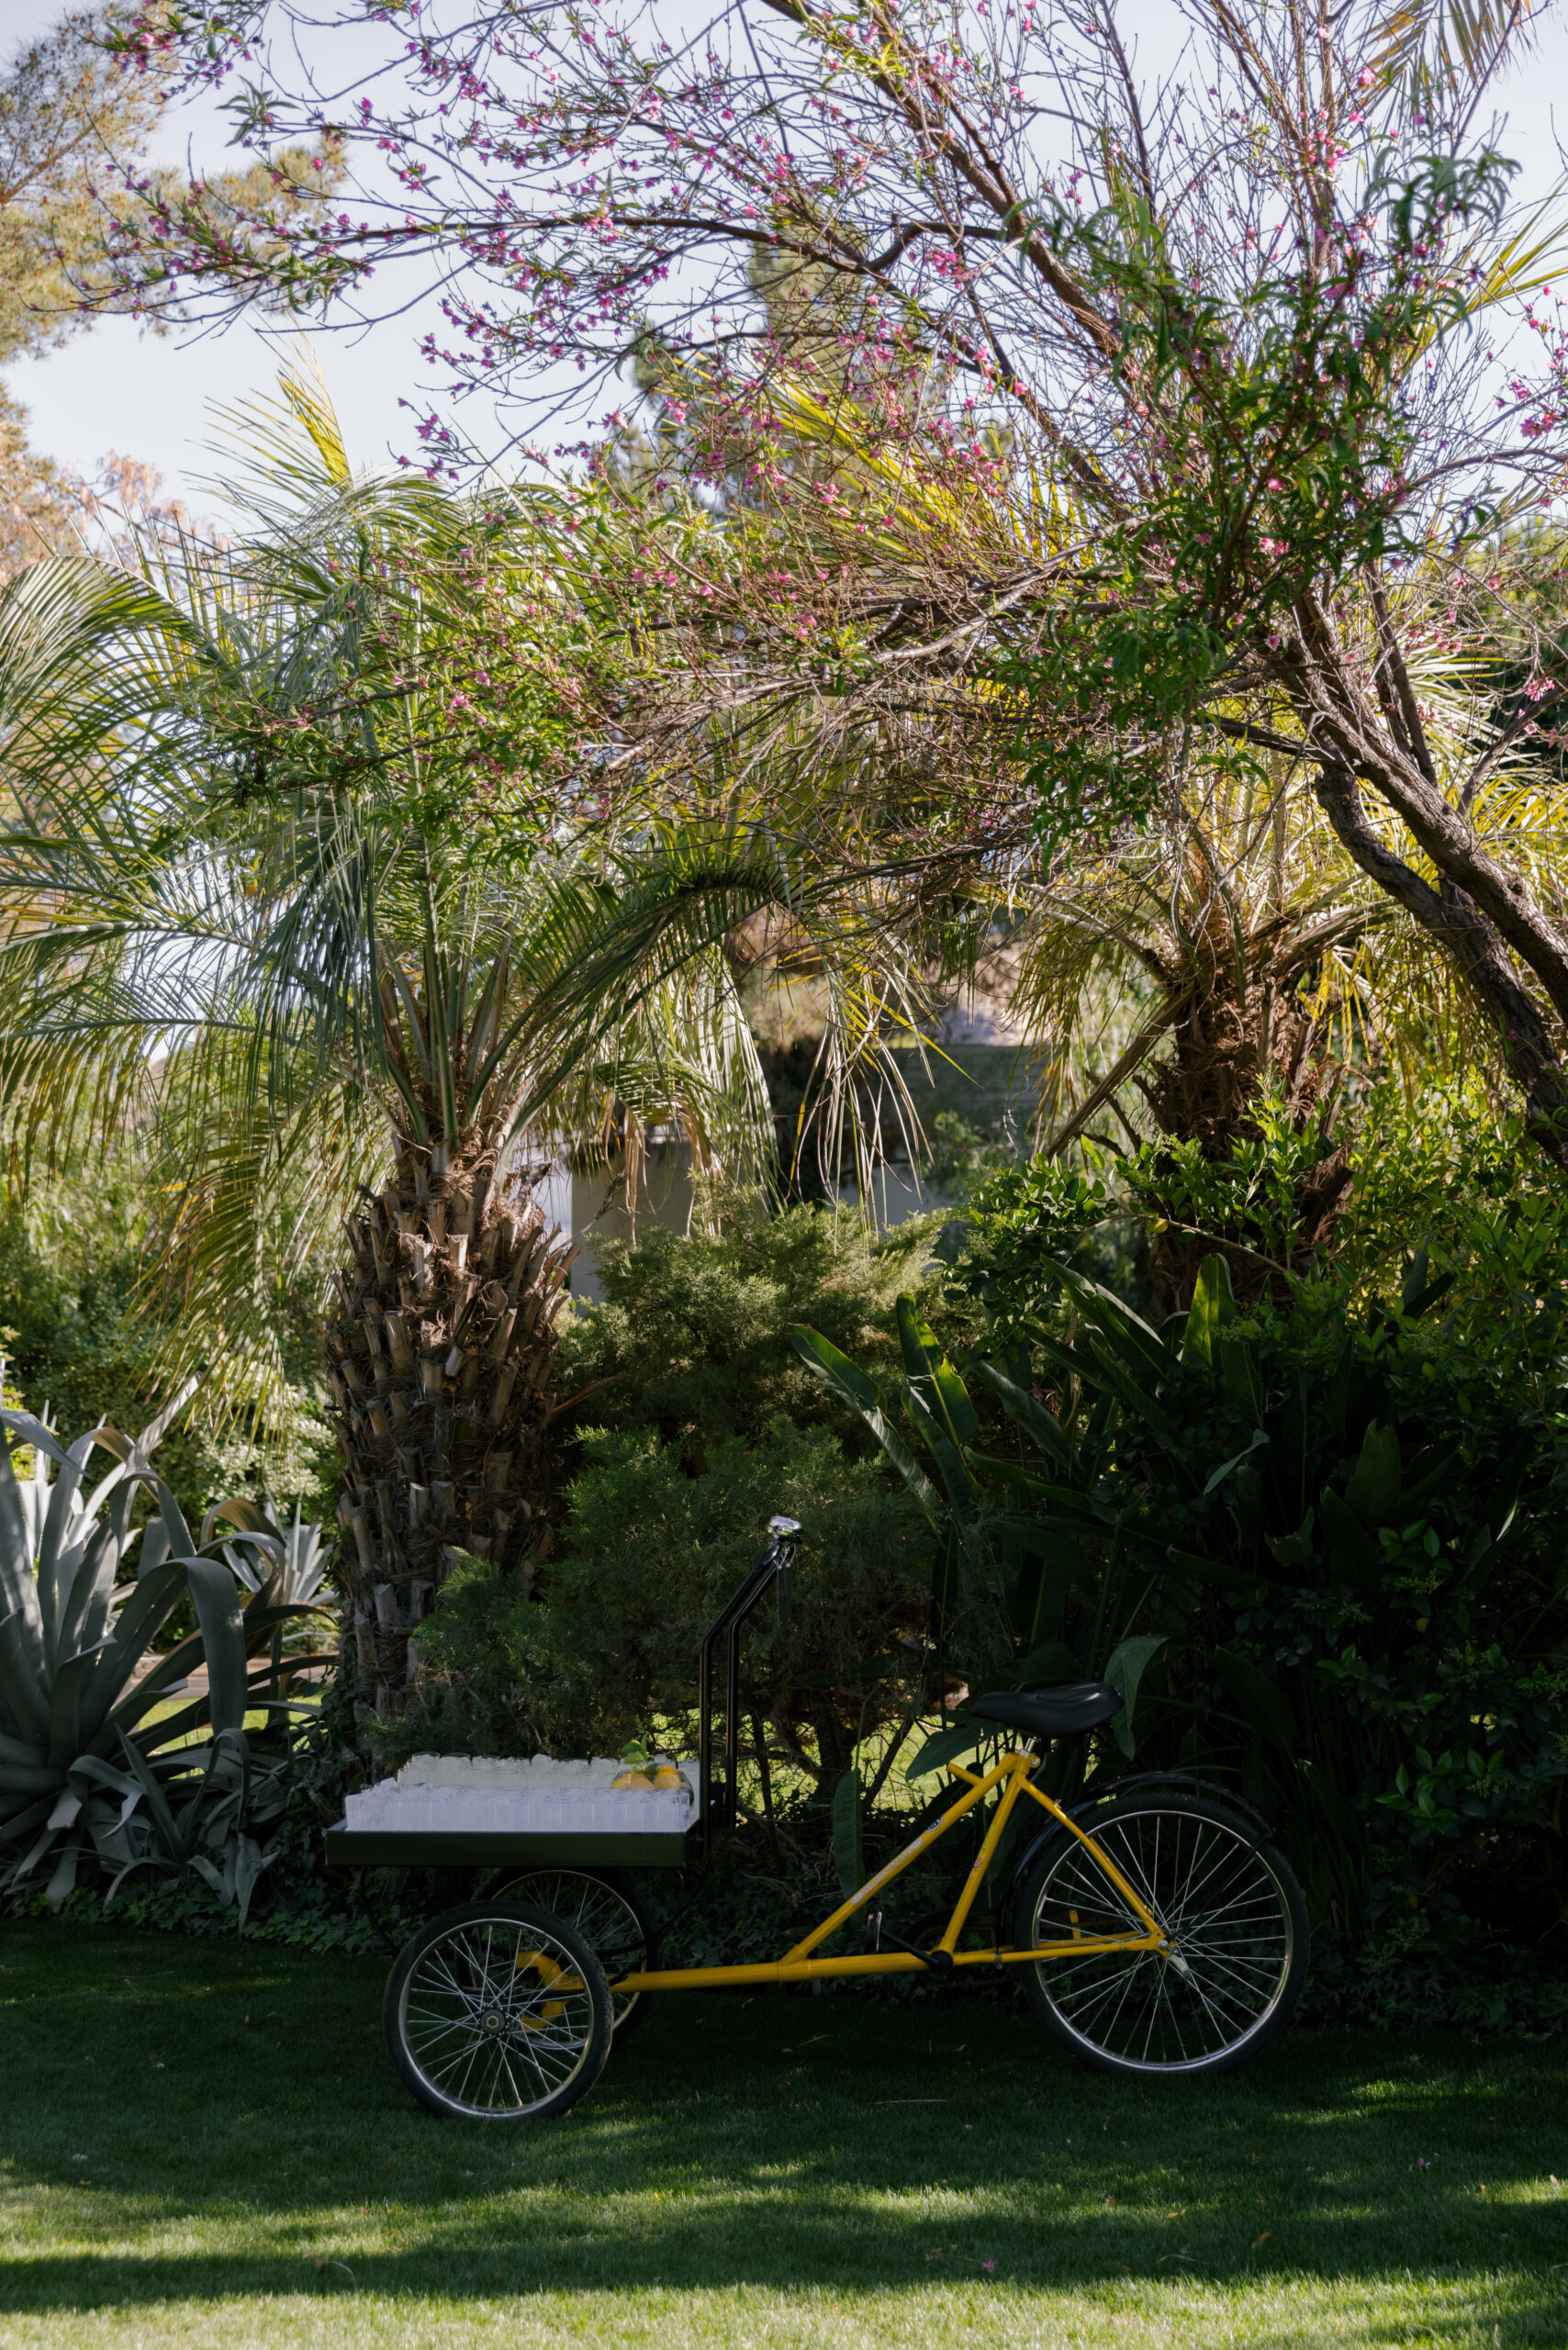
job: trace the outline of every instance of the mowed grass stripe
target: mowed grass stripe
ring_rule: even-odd
[[[966,1992],[898,2006],[840,1993],[667,1997],[572,2116],[534,2129],[436,2121],[406,2097],[386,2064],[378,2030],[382,1964],[31,1923],[0,1931],[0,2344],[465,2344],[476,2340],[679,2344],[1031,2344],[1495,2345],[1568,2340],[1568,2059],[1561,2046],[1296,2032],[1248,2070],[1210,2082],[1127,2083],[1078,2070],[1022,2015]]]

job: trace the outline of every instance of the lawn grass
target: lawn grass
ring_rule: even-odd
[[[1562,2046],[1297,2032],[1243,2072],[1209,2083],[1126,2083],[1079,2071],[1030,2023],[968,1994],[899,2006],[840,1993],[669,1997],[567,2120],[530,2129],[438,2121],[409,2100],[385,2061],[378,2021],[384,1964],[88,1928],[13,1923],[0,1930],[0,2344],[11,2345],[455,2345],[861,2346],[1343,2344],[1487,2350],[1568,2343],[1568,2087]]]

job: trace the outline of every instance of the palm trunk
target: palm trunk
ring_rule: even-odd
[[[1264,1233],[1249,1219],[1198,1224],[1193,1204],[1178,1192],[1150,1246],[1149,1269],[1156,1320],[1190,1306],[1200,1267],[1217,1249],[1226,1258],[1236,1295],[1245,1305],[1271,1292],[1282,1302],[1293,1267],[1327,1243],[1352,1184],[1348,1154],[1331,1142],[1333,1066],[1321,1024],[1298,1002],[1297,939],[1276,923],[1246,935],[1217,910],[1193,920],[1185,934],[1186,959],[1180,975],[1166,975],[1168,991],[1181,994],[1182,1008],[1170,1024],[1170,1055],[1135,1079],[1162,1131],[1176,1141],[1195,1141],[1210,1162],[1227,1163],[1238,1142],[1255,1136],[1258,1099],[1266,1087],[1274,1093],[1298,1136],[1316,1125],[1324,1137],[1322,1152],[1295,1186],[1294,1226],[1283,1239],[1283,1261],[1265,1249]]]
[[[532,1576],[550,1550],[545,1450],[556,1319],[572,1252],[531,1200],[514,1198],[496,1179],[494,1145],[471,1135],[453,1156],[400,1143],[390,1181],[347,1225],[350,1256],[325,1332],[343,1467],[339,1513],[352,1539],[345,1578],[361,1703],[358,1715],[400,1716],[409,1708],[417,1664],[410,1642],[461,1550]]]

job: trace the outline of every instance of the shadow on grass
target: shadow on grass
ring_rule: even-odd
[[[899,2007],[852,1996],[666,1997],[587,2100],[561,2123],[525,2127],[442,2122],[422,2112],[393,2078],[381,2044],[379,1964],[31,1925],[0,1937],[4,2198],[7,2240],[0,2307],[35,2311],[297,2292],[471,2298],[618,2289],[832,2288],[854,2295],[945,2283],[1072,2292],[1174,2284],[1261,2294],[1427,2283],[1433,2338],[1482,2289],[1541,2340],[1568,2339],[1568,2062],[1561,2047],[1296,2034],[1238,2074],[1197,2081],[1128,2082],[1077,2070],[1023,2014],[971,1995]]]

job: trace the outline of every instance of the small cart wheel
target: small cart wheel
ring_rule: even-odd
[[[1072,1953],[1073,1944],[1141,1933],[1137,1914],[1084,1844],[1064,1829],[1049,1838],[1015,1897],[1014,1936],[1020,1948],[1056,1944],[1062,1954],[1022,1968],[1028,1999],[1044,2026],[1081,2061],[1095,2068],[1130,2074],[1213,2073],[1230,2068],[1257,2053],[1288,2021],[1305,1982],[1311,1940],[1305,1905],[1294,1874],[1277,1847],[1221,1802],[1182,1791],[1137,1793],[1136,1785],[1083,1818],[1082,1827],[1159,1922],[1168,1941],[1162,1952]]]
[[[384,2029],[393,2065],[407,2086],[430,2109],[443,2116],[520,2121],[560,2116],[594,2085],[607,2059],[613,2028],[606,1976],[590,1946],[572,1925],[519,1902],[495,1900],[454,1908],[417,1932],[400,1953],[390,1974],[384,2000]]]
[[[509,1879],[498,1889],[497,1899],[520,1902],[559,1919],[575,1929],[593,1948],[612,1987],[617,1976],[656,1969],[660,1964],[660,1933],[656,1920],[639,1891],[620,1871],[541,1866]],[[645,2018],[655,1994],[623,1993],[611,1988],[614,2045],[619,2050]]]

